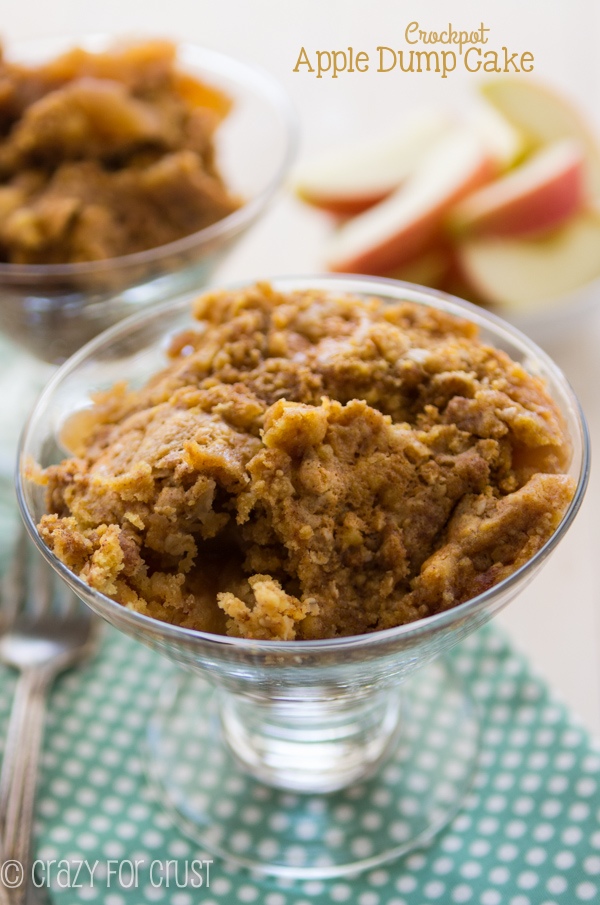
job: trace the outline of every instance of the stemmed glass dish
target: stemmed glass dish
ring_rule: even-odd
[[[0,383],[0,522],[13,520],[12,478],[17,443],[24,417],[54,367],[102,331],[142,307],[169,299],[204,285],[229,250],[262,213],[285,177],[297,145],[296,118],[284,91],[270,75],[223,54],[183,42],[177,46],[177,67],[225,93],[232,101],[232,108],[215,133],[216,158],[227,187],[244,201],[239,209],[204,229],[164,246],[108,260],[72,264],[24,265],[0,263],[0,353],[3,365]],[[109,34],[75,37],[59,37],[21,43],[10,48],[10,58],[30,65],[49,61],[76,45],[95,53],[108,49],[115,41]]]
[[[577,490],[556,532],[533,558],[503,582],[459,606],[414,623],[366,635],[316,641],[260,642],[188,630],[145,617],[94,591],[57,560],[41,541],[35,527],[45,510],[43,489],[27,480],[24,466],[33,459],[44,467],[62,458],[60,431],[70,414],[88,405],[90,394],[124,379],[136,387],[156,371],[170,337],[192,323],[187,299],[138,315],[107,331],[70,359],[54,376],[37,404],[21,441],[18,495],[27,528],[44,555],[75,592],[114,626],[169,657],[187,673],[165,689],[149,731],[148,758],[150,776],[169,810],[186,831],[210,850],[247,866],[290,876],[335,876],[388,861],[433,835],[455,814],[472,779],[478,746],[477,718],[459,679],[437,658],[491,618],[529,582],[568,529],[580,505],[588,478],[589,456],[587,433],[577,400],[562,373],[528,338],[488,313],[446,295],[393,281],[335,276],[275,280],[281,292],[314,288],[396,302],[408,301],[468,318],[479,326],[483,340],[502,349],[532,373],[542,378],[562,415],[573,448],[570,473],[577,482]]]
[[[284,179],[296,147],[296,121],[285,92],[270,75],[223,54],[183,42],[177,46],[177,67],[220,91],[232,100],[232,108],[215,133],[216,160],[228,189],[244,201],[232,214],[197,232],[166,245],[108,260],[65,264],[20,265],[0,263],[0,329],[45,362],[55,363],[66,358],[91,338],[142,305],[166,299],[204,284],[233,242],[255,221]],[[76,45],[94,53],[108,49],[115,40],[109,35],[96,35],[79,38],[54,38],[17,45],[10,56],[25,63],[39,63],[52,59]]]

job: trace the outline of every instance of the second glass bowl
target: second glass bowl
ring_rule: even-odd
[[[205,284],[224,254],[261,213],[282,182],[291,163],[296,147],[296,121],[285,92],[270,75],[225,55],[185,42],[177,46],[177,66],[225,93],[233,102],[232,109],[215,133],[216,158],[228,188],[245,200],[238,210],[208,227],[167,245],[108,260],[60,265],[17,265],[0,263],[0,330],[43,361],[54,364],[66,359],[86,342],[139,307],[167,299]],[[51,59],[77,45],[95,53],[109,48],[114,39],[103,34],[76,38],[55,38],[18,44],[10,57],[31,64]]]
[[[0,525],[4,528],[0,545],[0,563],[9,553],[9,539],[14,533],[15,508],[12,481],[17,443],[25,415],[53,369],[93,337],[135,311],[202,287],[233,245],[261,215],[286,176],[296,150],[297,130],[295,113],[281,85],[268,74],[218,52],[182,42],[177,47],[178,67],[225,93],[234,104],[215,134],[216,158],[228,188],[245,200],[238,210],[210,226],[170,244],[118,258],[73,264],[33,265],[0,264],[0,357],[3,363],[0,390],[3,401],[0,413]],[[107,34],[76,37],[60,37],[21,43],[10,50],[11,59],[31,65],[50,60],[77,45],[93,53],[108,49],[116,38]]]

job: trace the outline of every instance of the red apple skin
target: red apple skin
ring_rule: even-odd
[[[416,257],[382,275],[388,278],[437,289],[442,287],[451,267],[452,251],[447,244],[437,242]]]
[[[304,202],[337,218],[344,219],[355,216],[361,213],[382,201],[394,191],[396,187],[391,187],[389,191],[343,198],[336,197],[316,196],[309,193],[304,190],[297,192],[298,197]]]
[[[529,78],[515,75],[494,77],[480,84],[479,90],[484,98],[489,103],[515,127],[522,132],[532,149],[538,149],[546,146],[550,143],[564,139],[573,139],[579,142],[584,150],[586,194],[596,199],[600,198],[600,144],[596,135],[569,99],[564,97],[551,86],[543,84]]]
[[[574,148],[566,151],[563,162],[558,165],[556,171],[535,185],[535,173],[532,169],[534,183],[528,187],[524,186],[521,193],[510,198],[508,186],[518,172],[514,171],[506,177],[490,184],[458,204],[450,214],[449,225],[458,232],[471,232],[477,235],[505,237],[532,236],[559,226],[583,208],[586,196],[585,183],[585,163],[583,155]]]
[[[378,136],[363,135],[362,140],[327,151],[300,164],[293,177],[292,186],[297,196],[308,204],[342,218],[356,215],[379,203],[407,181],[421,163],[424,154],[450,130],[450,120],[444,111],[421,108],[411,115],[403,116],[396,126],[385,135]]]
[[[398,268],[407,263],[427,248],[428,244],[436,239],[438,234],[441,212],[433,211],[426,214],[408,230],[393,234],[382,244],[375,248],[367,249],[362,253],[347,259],[338,260],[330,263],[329,268],[332,272],[366,274],[382,276],[391,270]]]
[[[350,257],[334,260],[329,263],[329,268],[332,272],[347,273],[362,273],[381,276],[394,269],[400,267],[418,255],[437,240],[442,233],[443,219],[450,208],[462,198],[491,180],[497,174],[496,165],[488,157],[482,157],[478,165],[470,174],[467,180],[457,186],[455,190],[424,211],[418,218],[390,233],[384,241]]]
[[[562,180],[551,187],[540,187],[527,198],[508,206],[496,216],[491,215],[481,220],[477,227],[478,232],[489,235],[504,236],[532,235],[558,226],[582,209],[585,199],[583,167],[574,167]]]

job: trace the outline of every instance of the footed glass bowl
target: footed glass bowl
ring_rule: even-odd
[[[574,449],[569,471],[577,481],[577,491],[557,531],[528,563],[503,582],[459,606],[417,622],[371,634],[310,642],[259,642],[187,630],[140,615],[94,591],[56,559],[41,540],[35,527],[45,510],[43,489],[27,480],[23,465],[31,459],[45,466],[62,458],[60,435],[65,419],[89,403],[90,394],[124,379],[137,386],[158,369],[170,336],[191,324],[188,302],[183,300],[126,320],[83,348],[56,373],[40,399],[22,436],[18,492],[23,517],[34,542],[60,575],[92,609],[116,627],[165,655],[185,671],[164,690],[148,735],[148,774],[175,820],[207,849],[258,870],[297,877],[328,877],[368,868],[396,857],[431,837],[455,815],[472,780],[478,752],[478,722],[467,691],[438,657],[489,620],[531,580],[568,529],[580,505],[588,479],[589,453],[585,422],[569,384],[553,362],[526,337],[493,316],[449,296],[394,281],[335,276],[275,280],[275,287],[284,291],[315,287],[438,308],[478,323],[483,339],[504,350],[531,372],[542,377],[564,418]]]
[[[234,103],[215,133],[216,160],[227,187],[245,201],[239,209],[208,227],[167,245],[108,260],[70,264],[34,265],[0,264],[0,331],[42,360],[54,364],[64,360],[86,342],[139,307],[167,299],[203,285],[234,241],[255,221],[282,182],[297,147],[295,118],[286,94],[270,75],[225,55],[187,43],[177,45],[177,66],[225,93]],[[10,50],[10,58],[31,64],[54,58],[76,45],[97,53],[111,46],[115,38],[104,34],[75,38],[55,38],[23,43]]]
[[[25,416],[54,368],[99,333],[136,311],[204,286],[232,246],[260,216],[286,176],[297,146],[296,117],[284,91],[270,75],[222,54],[182,42],[177,47],[178,66],[227,94],[233,101],[232,108],[215,133],[216,158],[227,186],[245,201],[239,209],[209,227],[167,245],[122,257],[88,263],[41,265],[15,265],[0,262],[0,392],[0,474],[0,566],[9,553],[14,529],[15,509],[12,479],[18,440]],[[54,58],[76,45],[98,53],[115,41],[113,36],[97,35],[28,41],[10,48],[9,57],[30,65]]]

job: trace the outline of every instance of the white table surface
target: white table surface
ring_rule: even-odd
[[[424,28],[442,30],[450,19],[457,28],[477,28],[482,20],[489,29],[490,46],[534,53],[536,74],[571,94],[600,129],[600,59],[597,54],[597,38],[600,33],[600,4],[586,0],[481,0],[477,5],[467,0],[428,0],[427,4],[397,0],[223,0],[170,0],[154,4],[144,0],[106,0],[101,4],[80,0],[31,0],[25,3],[0,0],[2,28],[5,44],[25,38],[96,31],[135,35],[160,34],[205,44],[263,66],[279,78],[292,96],[302,125],[302,156],[399,122],[404,112],[424,102],[461,109],[478,78],[460,70],[444,80],[434,74],[364,73],[319,80],[292,70],[302,45],[309,50],[353,47],[373,52],[378,44],[403,47],[405,25],[416,19]],[[532,585],[498,617],[539,673],[547,678],[556,692],[594,731],[600,731],[600,533],[596,519],[600,504],[600,479],[593,469],[588,494],[575,525]],[[326,220],[282,193],[261,223],[239,244],[218,275],[219,281],[283,274],[315,272],[321,268],[321,246],[329,228]],[[573,383],[588,417],[593,445],[600,445],[600,298],[597,313],[545,345]]]

